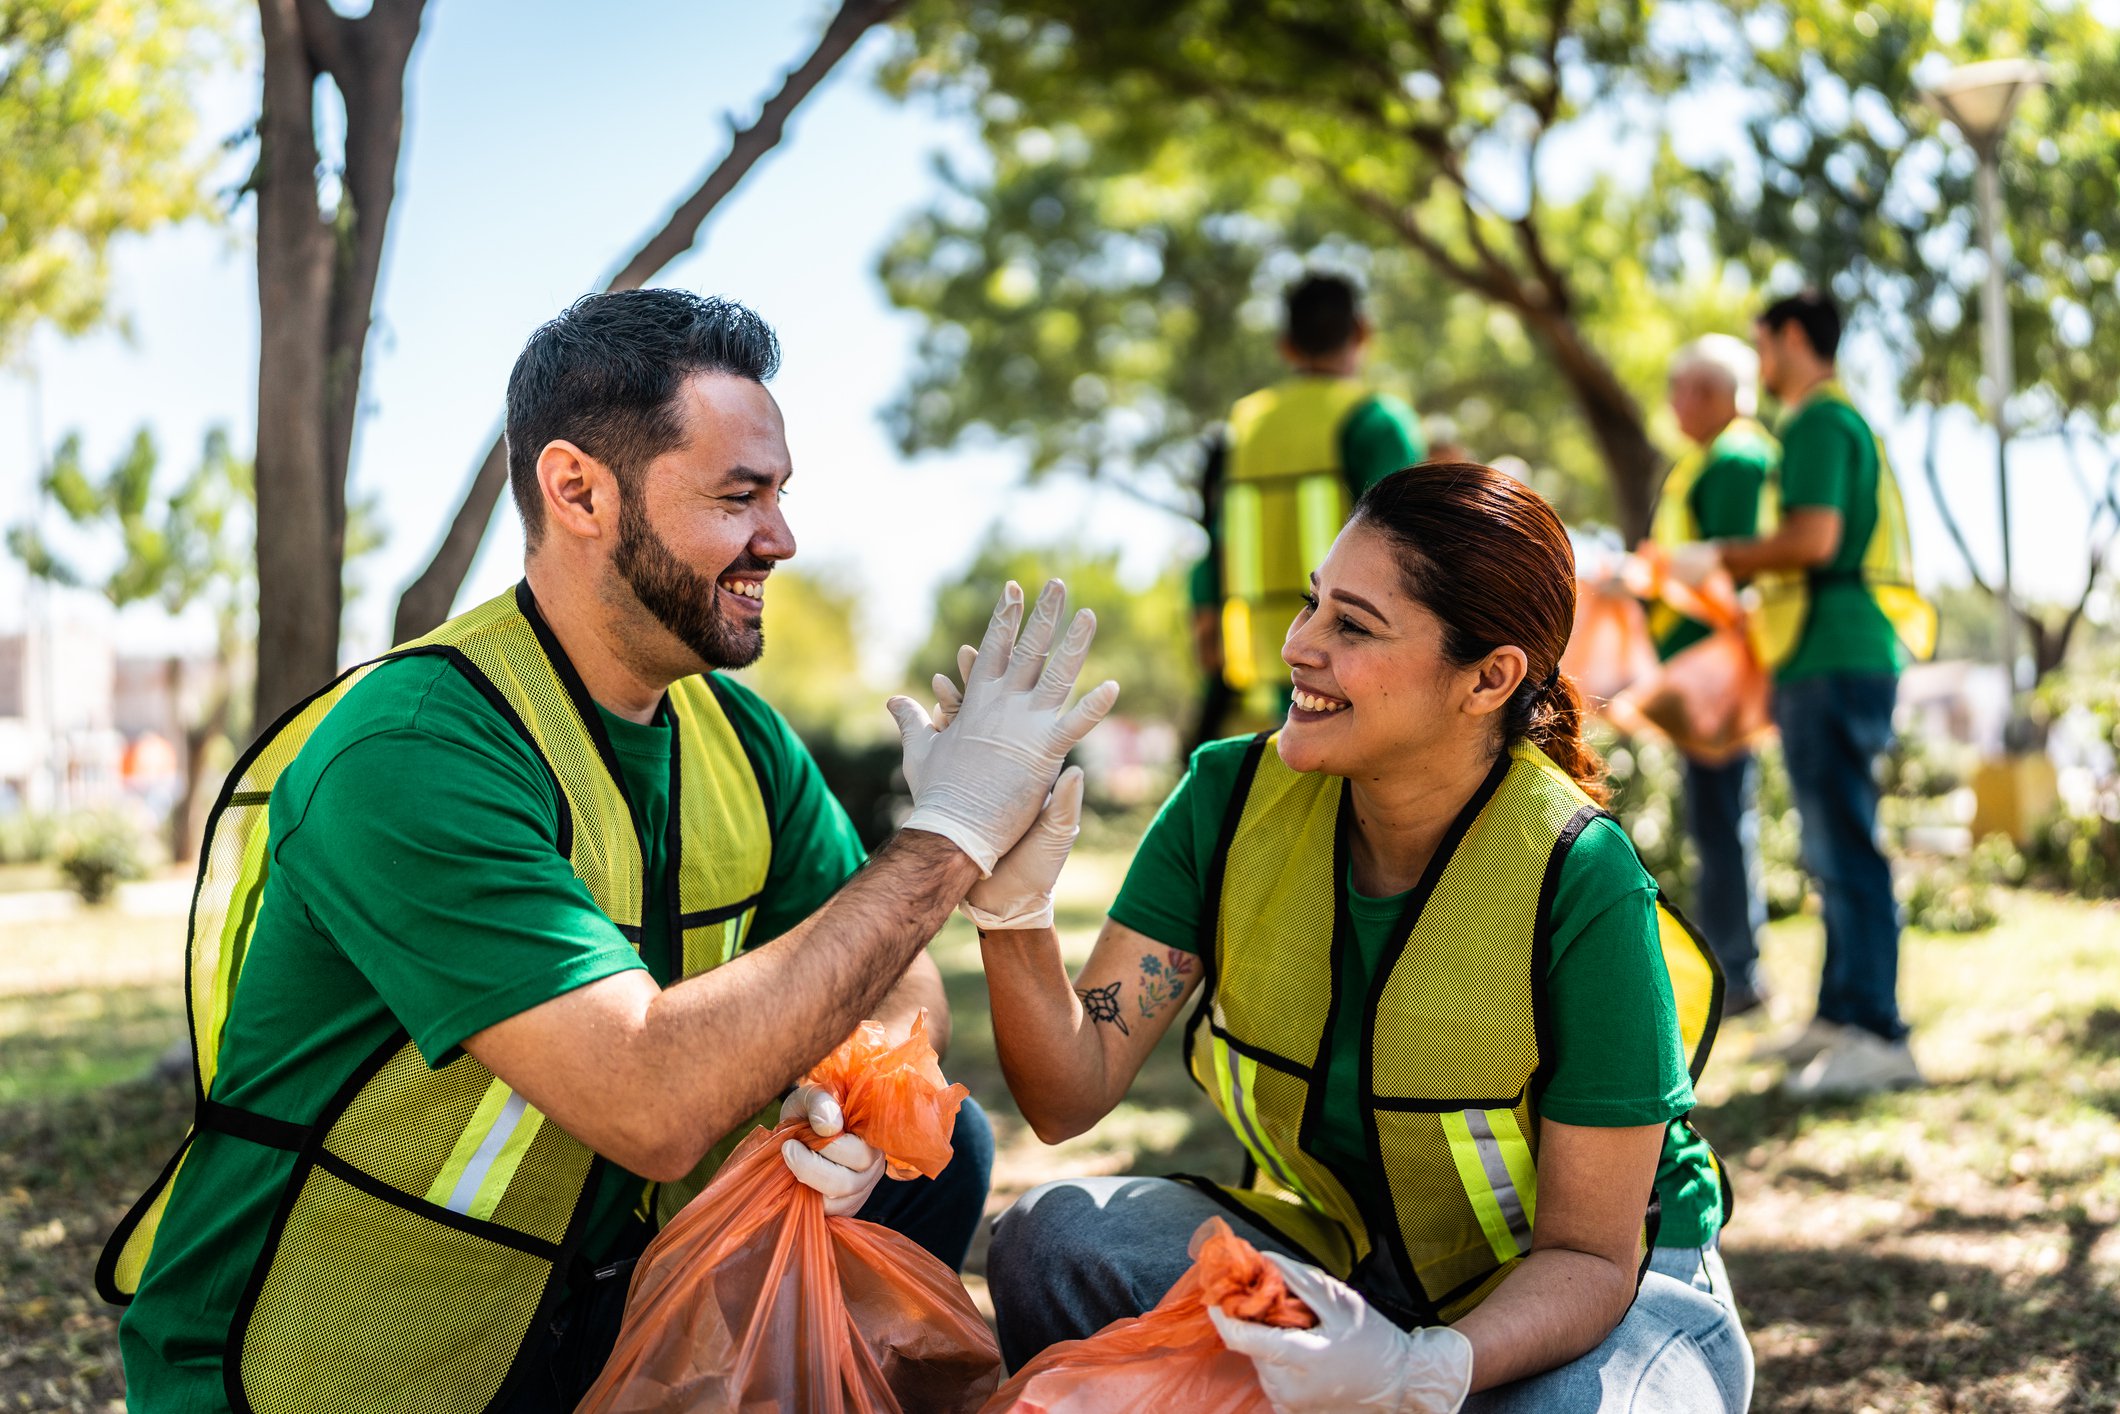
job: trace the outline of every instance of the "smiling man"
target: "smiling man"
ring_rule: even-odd
[[[802,745],[772,708],[719,673],[759,658],[771,571],[796,551],[781,503],[792,470],[778,406],[763,385],[779,361],[772,330],[741,305],[657,289],[586,298],[533,334],[508,383],[510,477],[529,546],[523,583],[376,664],[354,670],[266,732],[235,772],[212,823],[192,927],[192,995],[201,1092],[197,1135],[115,1234],[98,1285],[129,1305],[120,1329],[134,1410],[571,1410],[609,1354],[634,1258],[757,1117],[804,1115],[828,1146],[786,1145],[785,1162],[838,1213],[862,1213],[961,1265],[986,1195],[992,1136],[973,1103],[958,1116],[956,1158],[938,1180],[883,1181],[883,1159],[842,1129],[835,1097],[789,1087],[866,1016],[904,1032],[924,1006],[938,1047],[949,1033],[939,975],[921,950],[951,909],[1031,824],[1068,750],[1112,704],[1114,685],[1065,708],[1095,624],[1085,610],[1060,639],[1061,590],[1049,586],[1018,643],[1022,593],[1006,587],[954,731],[934,731],[910,701],[893,700],[920,783],[908,825],[870,861]]]

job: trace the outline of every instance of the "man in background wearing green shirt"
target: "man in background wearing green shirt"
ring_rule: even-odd
[[[1022,591],[1006,588],[953,732],[936,732],[910,699],[892,700],[918,787],[907,824],[869,860],[809,754],[770,706],[719,674],[760,656],[769,574],[796,549],[780,500],[792,471],[779,408],[764,386],[780,357],[772,329],[743,306],[669,289],[585,298],[532,335],[507,386],[508,467],[526,538],[525,579],[512,594],[457,618],[423,648],[372,667],[315,721],[269,789],[269,830],[253,834],[268,865],[195,1136],[173,1180],[120,1331],[131,1409],[190,1414],[319,1398],[318,1369],[371,1390],[334,1407],[571,1411],[610,1353],[632,1268],[674,1187],[700,1182],[754,1117],[804,1117],[826,1146],[784,1145],[787,1167],[837,1214],[860,1212],[961,1265],[986,1196],[992,1134],[970,1101],[957,1118],[955,1159],[937,1180],[883,1181],[884,1158],[844,1129],[836,1098],[792,1085],[866,1017],[904,1034],[922,1007],[939,1050],[949,1035],[941,978],[923,948],[952,909],[1034,820],[1069,750],[1117,696],[1113,684],[1062,710],[1094,627],[1082,615],[1061,641],[1059,586],[1049,585],[1018,644]],[[455,1181],[420,1192],[450,1138],[445,1071],[490,1095],[496,1117]],[[763,884],[715,918],[682,903],[730,859],[753,859]],[[508,671],[467,666],[497,632],[512,636]],[[565,1237],[532,1241],[521,1224],[532,1209],[562,1214]],[[726,924],[726,954],[693,965],[693,937]],[[703,770],[691,740],[736,740]]]
[[[1358,497],[1382,477],[1423,460],[1425,445],[1418,415],[1402,400],[1370,389],[1360,377],[1373,335],[1354,284],[1344,276],[1313,271],[1288,289],[1278,352],[1293,376],[1237,402],[1225,427],[1209,438],[1202,480],[1204,516],[1210,535],[1209,552],[1190,577],[1196,656],[1207,684],[1192,746],[1236,730],[1277,725],[1287,712],[1289,683],[1278,656],[1278,643],[1298,609],[1309,578]]]
[[[1897,678],[1907,653],[1863,575],[1864,556],[1881,523],[1883,466],[1874,432],[1840,391],[1834,363],[1843,326],[1828,296],[1808,290],[1770,304],[1754,326],[1762,384],[1788,410],[1781,425],[1779,525],[1765,538],[1706,543],[1673,560],[1676,573],[1718,563],[1740,580],[1766,572],[1802,571],[1808,579],[1809,616],[1791,654],[1776,667],[1774,711],[1801,825],[1803,862],[1822,895],[1826,941],[1817,1013],[1801,1034],[1769,1053],[1791,1066],[1783,1088],[1795,1097],[1851,1096],[1922,1084],[1896,1000],[1900,927],[1889,865],[1876,842],[1879,758],[1891,744]]]
[[[1754,420],[1758,363],[1752,349],[1729,335],[1711,334],[1691,342],[1674,357],[1668,379],[1669,402],[1680,429],[1696,448],[1676,463],[1664,482],[1651,524],[1651,539],[1667,552],[1702,540],[1749,539],[1758,534],[1760,499],[1776,453],[1771,436]],[[1764,996],[1758,969],[1758,936],[1766,921],[1759,853],[1756,758],[1749,750],[1719,764],[1683,760],[1684,814],[1699,860],[1692,917],[1721,962],[1727,981],[1723,1016],[1729,1018],[1757,1009]],[[1650,624],[1659,658],[1666,660],[1710,635],[1708,627],[1659,604],[1649,605]]]

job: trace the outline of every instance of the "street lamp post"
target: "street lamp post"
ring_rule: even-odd
[[[2001,198],[1998,158],[2001,139],[2022,97],[2044,81],[2042,66],[2026,59],[2003,59],[1958,66],[1924,89],[1923,98],[1960,131],[1979,159],[1976,189],[1980,238],[1987,264],[1981,311],[1983,363],[1991,419],[1995,430],[2001,541],[2002,654],[2011,696],[2013,727],[2020,682],[2014,602],[2007,458],[2007,401],[2014,384],[2007,306],[2006,273],[2001,253]]]

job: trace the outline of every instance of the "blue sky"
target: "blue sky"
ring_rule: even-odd
[[[527,331],[602,278],[726,147],[726,114],[748,115],[816,36],[822,6],[471,0],[434,0],[412,75],[407,141],[353,474],[356,489],[378,495],[390,540],[362,569],[367,590],[350,623],[349,656],[383,648],[398,588],[421,566],[496,423],[505,375]],[[1143,576],[1191,543],[1191,530],[1123,498],[1062,481],[1029,493],[1005,449],[902,460],[877,419],[904,373],[916,322],[887,307],[872,267],[896,225],[935,195],[931,153],[976,154],[965,126],[925,104],[900,105],[877,91],[871,76],[888,40],[873,34],[798,113],[788,137],[711,221],[704,242],[661,280],[748,301],[780,329],[787,360],[773,390],[784,406],[799,479],[790,509],[804,564],[835,563],[866,586],[868,670],[888,672],[924,633],[934,586],[967,562],[986,527],[1002,520],[1031,540],[1068,536],[1126,548],[1130,570]],[[0,504],[11,522],[30,507],[34,467],[66,430],[82,431],[93,467],[109,461],[142,423],[154,427],[172,469],[189,465],[205,428],[224,422],[245,447],[255,407],[255,301],[246,210],[228,227],[187,226],[126,243],[116,256],[117,302],[132,330],[32,345],[36,375],[0,374]],[[2037,593],[2068,593],[2080,575],[2081,507],[2054,452],[2026,446],[2015,456],[2018,571]],[[1958,571],[1919,475],[1920,425],[1885,424],[1907,487],[1924,579]],[[1992,443],[1966,413],[1950,428],[1943,465],[1958,505],[1992,507]],[[504,510],[461,602],[494,593],[518,573],[520,539]],[[255,108],[254,74],[233,73],[205,94],[206,126],[216,137],[241,127]],[[11,560],[0,565],[0,629],[19,622],[23,580]],[[131,614],[122,637],[137,644],[168,633],[150,614]],[[1889,383],[1851,367],[1851,382],[1878,407]],[[1993,512],[1972,511],[1968,533],[1991,542]]]

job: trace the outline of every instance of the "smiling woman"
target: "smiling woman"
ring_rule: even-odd
[[[1573,619],[1573,556],[1556,515],[1537,495],[1490,467],[1444,463],[1396,472],[1366,492],[1322,563],[1282,646],[1294,702],[1281,731],[1205,745],[1144,838],[1088,964],[1069,980],[1050,927],[982,929],[997,1051],[1022,1114],[1048,1143],[1082,1133],[1114,1108],[1189,997],[1186,1064],[1244,1149],[1255,1178],[1237,1189],[1189,1178],[1065,1181],[1036,1188],[997,1222],[988,1269],[1005,1359],[1019,1368],[1041,1349],[1152,1308],[1189,1265],[1187,1238],[1213,1215],[1290,1269],[1321,1323],[1301,1336],[1261,1328],[1232,1335],[1282,1414],[1326,1409],[1743,1411],[1752,1365],[1715,1245],[1725,1212],[1714,1154],[1684,1119],[1720,1013],[1720,981],[1700,941],[1669,908],[1600,800],[1601,762],[1580,742],[1580,699],[1556,667]]]

